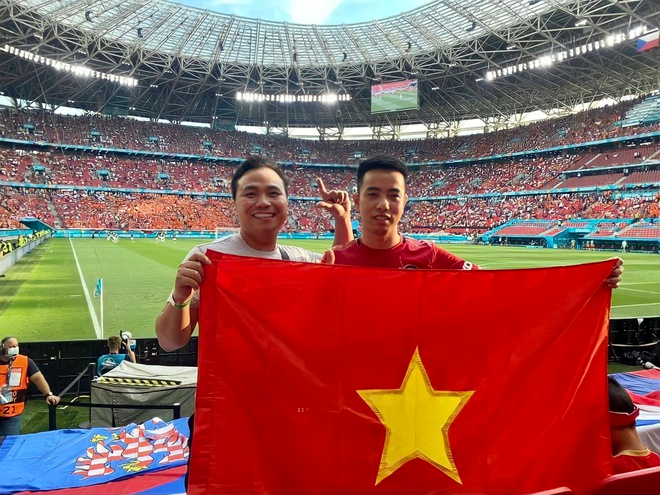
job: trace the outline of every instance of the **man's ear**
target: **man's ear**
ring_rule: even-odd
[[[359,193],[354,193],[353,196],[353,202],[357,210],[358,208],[359,210]]]

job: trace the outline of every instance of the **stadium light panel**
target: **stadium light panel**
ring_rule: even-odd
[[[133,87],[138,86],[138,81],[131,77],[109,75],[101,72],[95,71],[80,65],[75,65],[50,59],[32,52],[19,49],[6,44],[1,49],[1,50],[29,61],[31,61],[55,68],[57,70],[68,72],[81,77],[92,77],[104,80],[108,80],[119,83],[126,86]]]
[[[486,81],[492,81],[498,78],[516,73],[534,69],[541,67],[550,67],[555,63],[564,61],[594,51],[606,48],[610,48],[622,43],[627,40],[633,41],[650,31],[644,24],[631,29],[627,32],[611,33],[600,39],[591,41],[580,46],[570,47],[567,51],[563,51],[548,55],[543,55],[528,62],[515,64],[486,72],[484,76]]]
[[[334,104],[340,101],[349,101],[353,98],[348,94],[325,93],[316,95],[304,94],[270,94],[258,93],[236,92],[235,97],[236,101],[260,102],[267,101],[271,101],[283,103],[288,103],[301,102],[305,103],[312,102],[319,102],[329,104]]]

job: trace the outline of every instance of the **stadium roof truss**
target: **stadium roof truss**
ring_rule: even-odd
[[[277,127],[317,127],[322,135],[325,129],[369,125],[377,129],[421,122],[431,127],[468,118],[481,118],[495,123],[517,113],[570,107],[607,97],[618,99],[627,94],[645,93],[658,88],[659,50],[637,53],[632,40],[611,48],[591,52],[542,68],[516,73],[490,81],[483,79],[487,72],[599,40],[612,33],[627,32],[636,26],[658,27],[660,15],[660,0],[439,0],[394,17],[366,23],[336,26],[312,26],[270,22],[221,14],[158,0],[0,0],[0,48],[5,45],[53,60],[83,66],[101,73],[135,78],[139,83],[131,88],[106,79],[84,77],[0,50],[0,90],[9,97],[59,106],[74,106],[88,110],[178,121],[214,122]],[[419,79],[420,110],[370,115],[370,85],[408,78]],[[353,99],[329,104],[316,102],[236,101],[236,92],[307,95],[348,94]]]

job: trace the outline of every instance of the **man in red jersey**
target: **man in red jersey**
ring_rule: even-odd
[[[477,269],[476,265],[463,260],[428,241],[422,241],[403,236],[398,231],[398,225],[407,202],[406,185],[408,174],[407,166],[399,159],[385,155],[379,155],[364,161],[359,165],[357,175],[357,193],[353,198],[362,220],[362,237],[343,246],[336,247],[326,252],[322,262],[329,264],[353,265],[390,268],[417,269]]]
[[[401,235],[397,229],[408,199],[406,188],[408,173],[407,166],[400,159],[387,155],[378,155],[360,162],[357,173],[357,192],[354,196],[354,201],[361,217],[363,236],[342,246],[337,246],[325,252],[322,262],[328,264],[410,269],[461,269],[466,270],[479,269],[476,265],[462,259],[438,247],[432,242],[418,240]],[[623,271],[623,260],[619,258],[616,266],[606,281],[608,286],[616,288],[620,282]]]

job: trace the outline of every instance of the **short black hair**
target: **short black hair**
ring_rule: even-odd
[[[617,380],[608,375],[609,411],[628,414],[633,412],[635,408],[631,398],[625,389]]]
[[[268,168],[272,170],[280,177],[283,182],[286,196],[288,197],[289,182],[280,166],[276,163],[264,157],[257,155],[250,155],[247,159],[243,161],[235,171],[231,181],[231,190],[232,198],[236,201],[238,182],[247,172],[261,168]]]
[[[374,170],[391,170],[396,171],[402,174],[404,178],[404,184],[407,185],[408,169],[405,163],[401,160],[390,155],[380,154],[364,160],[359,164],[357,172],[357,188],[359,194],[365,174],[369,171]]]

